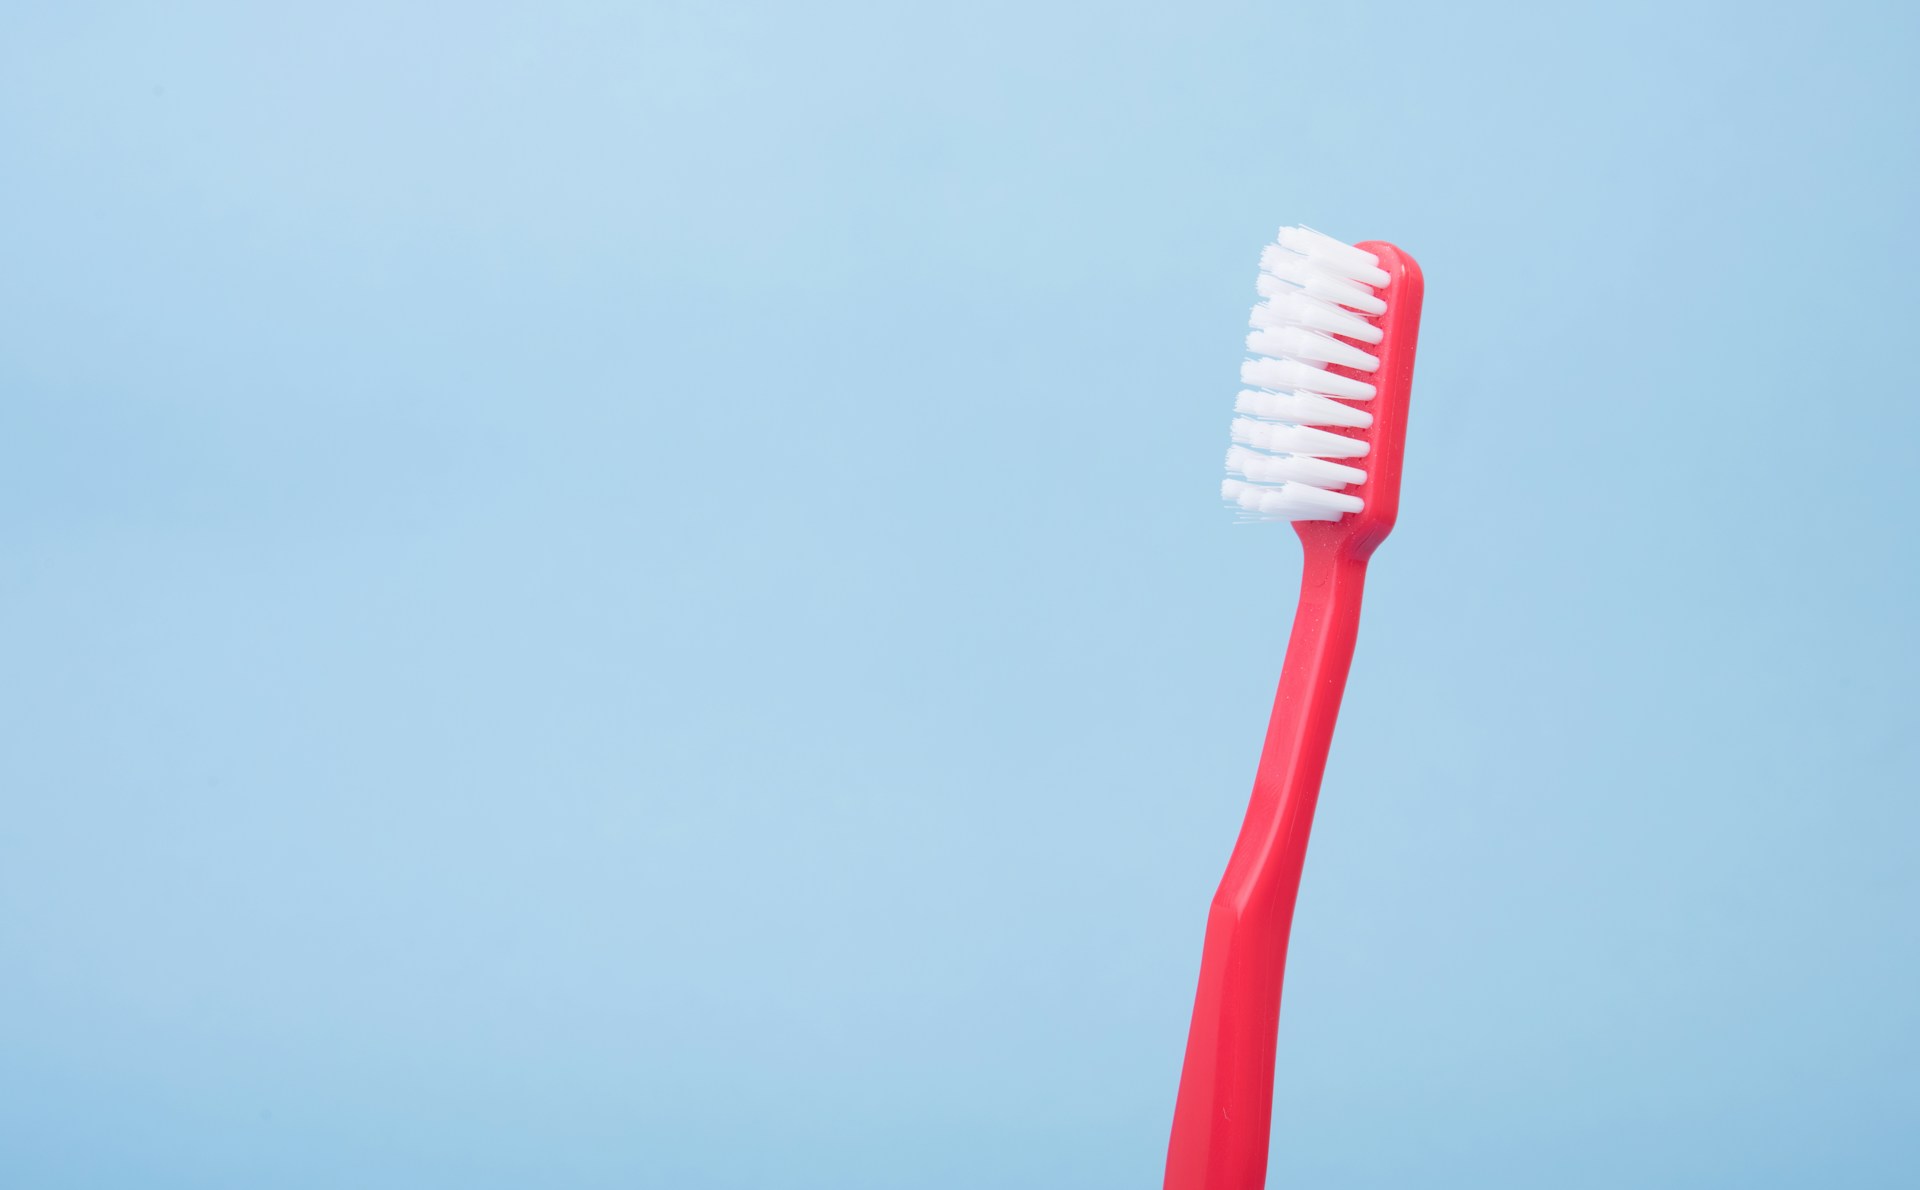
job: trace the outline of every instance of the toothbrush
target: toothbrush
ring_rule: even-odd
[[[1166,1167],[1165,1190],[1260,1190],[1267,1166],[1276,1037],[1288,937],[1316,800],[1353,651],[1368,558],[1395,524],[1407,410],[1423,291],[1423,276],[1413,259],[1388,243],[1352,245],[1294,226],[1264,250],[1245,362],[1222,495],[1251,520],[1293,521],[1304,551],[1301,591],[1269,727],[1242,829],[1211,907]]]

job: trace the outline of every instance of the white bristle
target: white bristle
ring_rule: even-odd
[[[1228,472],[1256,483],[1299,482],[1330,489],[1365,482],[1366,474],[1363,470],[1305,455],[1278,455],[1264,454],[1238,445],[1229,448],[1226,463]]]
[[[1353,400],[1368,400],[1375,395],[1375,387],[1369,383],[1335,375],[1311,364],[1290,358],[1256,358],[1245,361],[1241,369],[1241,380],[1248,385],[1276,390],[1300,390]]]
[[[1278,246],[1308,257],[1321,267],[1371,287],[1383,286],[1389,278],[1387,273],[1377,267],[1378,259],[1375,255],[1304,227],[1281,228],[1276,237]]]
[[[1380,363],[1377,357],[1325,334],[1295,326],[1255,330],[1248,336],[1247,347],[1254,353],[1271,356],[1286,356],[1297,360],[1335,364],[1367,372],[1375,371]]]
[[[1233,441],[1267,451],[1331,458],[1363,458],[1371,450],[1368,444],[1357,439],[1309,426],[1260,421],[1252,418],[1234,418],[1230,428]]]
[[[1372,424],[1372,415],[1366,411],[1316,394],[1267,392],[1259,390],[1242,390],[1236,399],[1234,411],[1268,419],[1306,425],[1334,425],[1359,428],[1366,428]]]
[[[1359,498],[1300,483],[1283,483],[1270,486],[1252,484],[1230,478],[1222,482],[1222,496],[1242,509],[1264,519],[1337,521],[1344,513],[1360,511],[1364,506]]]
[[[1259,281],[1296,285],[1309,295],[1350,307],[1370,316],[1384,312],[1385,303],[1373,295],[1370,287],[1318,266],[1309,258],[1274,246],[1264,249],[1260,263],[1264,274]],[[1259,291],[1266,297],[1285,290],[1278,288],[1263,288]]]
[[[1380,367],[1379,357],[1353,344],[1379,344],[1383,334],[1371,319],[1385,312],[1387,304],[1373,292],[1390,279],[1373,254],[1304,228],[1285,228],[1262,253],[1257,287],[1264,300],[1253,308],[1241,378],[1248,387],[1236,398],[1232,433],[1222,497],[1258,519],[1335,521],[1364,507],[1362,496],[1333,489],[1366,484],[1366,471],[1332,459],[1362,459],[1371,449],[1365,440],[1321,426],[1364,432],[1374,420],[1366,410],[1347,403],[1372,399],[1375,385],[1328,371],[1329,366],[1370,373]]]
[[[1354,313],[1332,304],[1312,298],[1299,289],[1287,288],[1253,307],[1249,325],[1264,328],[1298,326],[1342,336],[1369,344],[1379,343],[1383,334],[1381,330]]]

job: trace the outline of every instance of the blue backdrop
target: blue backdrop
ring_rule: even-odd
[[[1405,245],[1430,287],[1400,529],[1381,553],[1301,905],[1279,1060],[1275,1187],[1905,1187],[1920,1156],[1914,481],[1917,161],[1916,10],[1907,4],[441,4],[334,3],[9,5],[0,26],[0,1180],[9,1189],[637,1187],[871,1190],[1156,1187],[1207,901],[1242,810],[1291,613],[1298,551],[1287,529],[1236,526],[1215,495],[1258,248],[1282,222]]]

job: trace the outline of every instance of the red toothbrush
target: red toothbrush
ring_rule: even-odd
[[[1305,552],[1300,597],[1267,734],[1243,826],[1211,907],[1166,1167],[1165,1190],[1260,1190],[1267,1166],[1275,1050],[1287,942],[1318,792],[1355,643],[1367,562],[1394,525],[1423,285],[1417,263],[1390,243],[1350,245],[1302,228],[1286,228],[1263,254],[1260,293],[1267,299],[1255,307],[1236,420],[1223,495],[1252,518],[1294,521]]]

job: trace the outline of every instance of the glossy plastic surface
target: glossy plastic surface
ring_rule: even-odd
[[[1368,440],[1367,481],[1357,489],[1366,507],[1335,522],[1300,522],[1295,526],[1305,549],[1301,594],[1247,816],[1210,910],[1199,980],[1163,1184],[1169,1190],[1260,1190],[1267,1166],[1275,1050],[1287,942],[1315,806],[1356,639],[1367,561],[1396,520],[1404,439],[1423,288],[1422,274],[1413,260],[1388,243],[1359,244],[1377,256],[1390,281],[1379,292],[1389,306],[1374,322],[1383,329],[1379,369],[1370,376],[1337,367],[1332,371],[1373,381],[1380,391],[1366,406],[1376,420],[1365,431],[1343,431]]]

